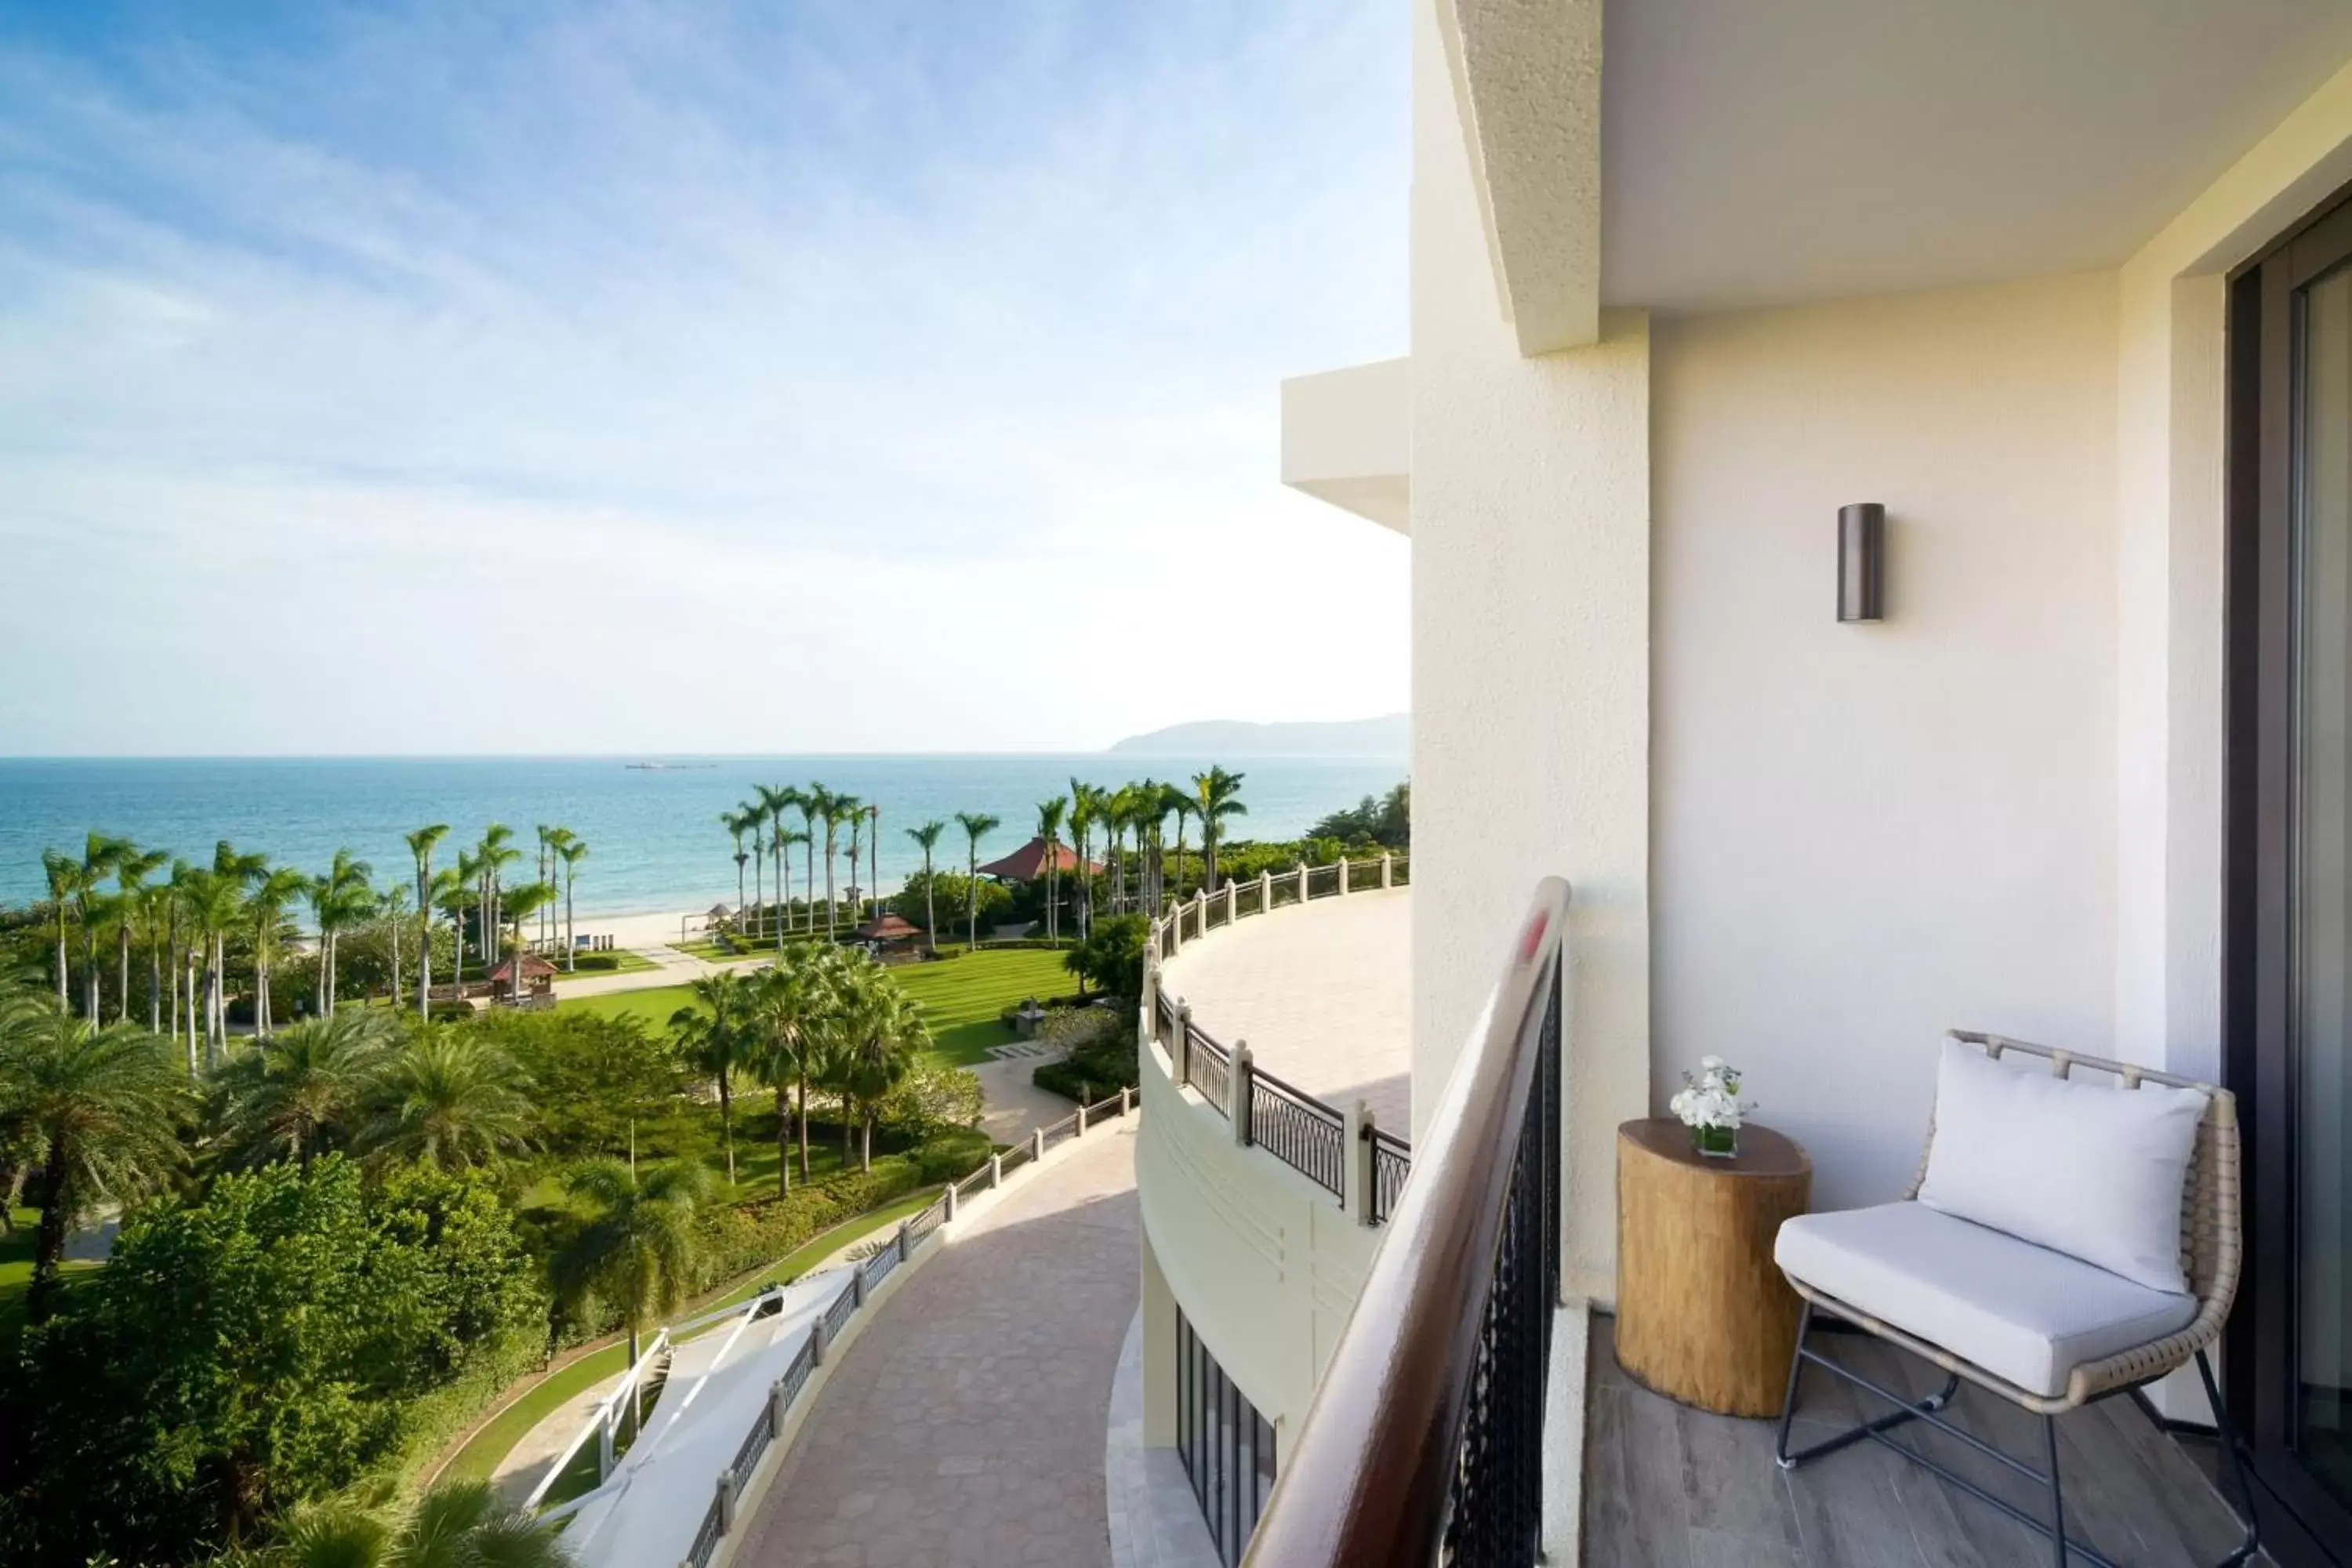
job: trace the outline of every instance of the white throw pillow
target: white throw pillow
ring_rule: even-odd
[[[2202,1091],[2150,1084],[2128,1090],[2114,1080],[2081,1081],[2054,1078],[2041,1058],[2020,1058],[2015,1067],[1992,1059],[1976,1047],[1948,1040],[1939,1064],[1933,1139],[1918,1200],[1930,1207],[2059,1251],[2157,1290],[2184,1292],[2180,1263],[2182,1194],[2199,1122],[2209,1104]]]

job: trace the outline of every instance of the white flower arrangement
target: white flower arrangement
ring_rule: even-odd
[[[1738,1098],[1742,1074],[1718,1056],[1703,1057],[1697,1077],[1684,1071],[1685,1089],[1671,1097],[1670,1109],[1686,1127],[1723,1130],[1737,1132],[1745,1112],[1757,1109],[1753,1102],[1743,1103]]]

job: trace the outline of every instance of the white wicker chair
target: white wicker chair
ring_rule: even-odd
[[[2196,1302],[2195,1317],[2177,1331],[2074,1366],[2056,1396],[2023,1388],[1939,1346],[1874,1317],[1864,1305],[1840,1300],[1791,1273],[1786,1276],[1804,1302],[1775,1453],[1782,1468],[1793,1468],[1867,1438],[1878,1442],[2050,1539],[2058,1568],[2072,1559],[2104,1568],[2116,1568],[2108,1559],[2065,1536],[2063,1502],[2058,1472],[2055,1420],[2061,1413],[2150,1384],[2194,1361],[2217,1418],[2229,1473],[2246,1530],[2242,1544],[2222,1561],[2221,1568],[2246,1562],[2260,1549],[2252,1500],[2236,1440],[2207,1355],[2220,1333],[2233,1301],[2242,1254],[2240,1152],[2234,1097],[2215,1086],[2116,1062],[1976,1032],[1953,1030],[1949,1038],[1981,1049],[1993,1058],[2013,1054],[2043,1059],[2060,1079],[2086,1068],[2112,1076],[2128,1089],[2150,1083],[2198,1089],[2208,1097],[2182,1194],[2181,1253],[2184,1278]],[[1811,1351],[1807,1344],[1816,1311],[1828,1312],[1946,1371],[1944,1388],[1926,1400],[1909,1400]],[[1919,1419],[2049,1489],[2051,1517],[2045,1523],[1887,1435],[1891,1428]],[[1801,1370],[1809,1362],[1896,1407],[1894,1412],[1792,1454],[1789,1447]],[[1963,1380],[2043,1417],[2045,1470],[2037,1470],[1940,1418]],[[1936,1134],[1931,1115],[1927,1144],[1904,1199],[1917,1198]]]

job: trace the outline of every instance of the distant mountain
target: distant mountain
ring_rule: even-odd
[[[1265,723],[1228,721],[1192,721],[1120,740],[1107,750],[1113,754],[1199,756],[1392,756],[1402,759],[1410,753],[1410,715],[1397,713],[1359,721]]]

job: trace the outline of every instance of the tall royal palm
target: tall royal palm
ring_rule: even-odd
[[[0,1108],[42,1150],[33,1188],[40,1210],[26,1308],[37,1321],[53,1310],[66,1241],[73,1228],[102,1203],[127,1203],[162,1186],[184,1157],[176,1132],[188,1103],[184,1083],[173,1069],[166,1043],[145,1031],[121,1026],[104,1029],[59,1011],[0,1001]]]
[[[420,1018],[428,1015],[431,982],[431,919],[436,901],[432,859],[435,849],[450,830],[447,824],[433,824],[403,836],[414,859],[419,932],[417,1011]]]
[[[1180,785],[1163,785],[1163,812],[1173,812],[1177,821],[1177,834],[1173,896],[1180,900],[1182,897],[1187,823],[1197,810],[1193,796]]]
[[[690,1288],[695,1262],[694,1217],[708,1184],[701,1167],[683,1163],[656,1166],[640,1174],[619,1162],[594,1162],[575,1171],[566,1184],[569,1196],[590,1206],[590,1220],[554,1256],[551,1270],[558,1298],[575,1306],[592,1295],[618,1310],[628,1330],[630,1364],[638,1360],[640,1333],[651,1319],[673,1309]]]
[[[778,947],[781,952],[783,912],[786,904],[787,864],[784,857],[787,812],[797,804],[797,792],[790,786],[754,786],[762,824],[768,834],[774,872],[774,915]]]
[[[496,932],[502,924],[502,888],[505,868],[520,859],[520,851],[511,847],[512,832],[504,824],[489,824],[476,852],[484,882],[477,923],[487,968],[495,966]]]
[[[144,884],[147,879],[167,866],[170,857],[163,850],[141,852],[126,845],[124,851],[115,861],[113,869],[118,889],[116,917],[120,994],[118,999],[117,1022],[129,1023],[131,996],[130,972],[133,931],[144,906]]]
[[[690,985],[693,1001],[673,1012],[667,1024],[686,1059],[715,1080],[720,1105],[725,1168],[730,1187],[737,1183],[731,1118],[733,1076],[754,1058],[754,984],[739,971],[730,970],[697,977]]]
[[[55,922],[56,948],[56,994],[60,1012],[68,1008],[68,924],[70,912],[79,905],[86,879],[81,861],[51,847],[42,850],[43,869]]]
[[[524,968],[529,947],[522,930],[527,920],[553,904],[557,896],[555,889],[546,882],[532,882],[503,891],[501,909],[512,933],[509,1000],[519,1006],[523,998]]]
[[[880,807],[877,802],[867,805],[869,855],[867,868],[868,892],[873,910],[873,918],[878,921],[881,914],[882,869],[880,860]]]
[[[925,929],[927,948],[935,957],[937,948],[934,863],[935,847],[946,826],[943,821],[932,820],[916,827],[904,830],[908,837],[918,845],[922,851],[926,916]]]
[[[244,918],[243,879],[231,872],[191,867],[174,879],[180,882],[194,951],[202,952],[204,1061],[207,1067],[216,1065],[226,1047],[225,941],[229,933],[239,927]],[[194,1005],[193,984],[190,1004]]]
[[[567,970],[576,970],[576,932],[574,925],[573,901],[574,889],[580,863],[590,855],[590,847],[584,841],[564,829],[564,837],[556,849],[562,882],[563,917]]]
[[[729,811],[719,814],[719,820],[732,837],[734,846],[732,858],[738,872],[738,912],[740,917],[745,907],[746,893],[745,868],[751,857],[743,847],[743,836],[752,828],[752,822],[747,812]]]
[[[93,832],[88,834],[80,877],[74,890],[82,937],[84,969],[85,1016],[94,1023],[100,1017],[100,976],[95,952],[96,907],[101,885],[125,858],[136,852],[134,845],[127,838]]]
[[[278,868],[268,871],[255,883],[246,900],[255,969],[255,1019],[257,1037],[267,1039],[274,1026],[270,984],[271,966],[281,949],[288,909],[309,889],[310,880],[292,868]]]
[[[1206,772],[1193,776],[1194,807],[1202,823],[1203,886],[1213,891],[1217,886],[1217,852],[1223,837],[1225,822],[1232,818],[1247,815],[1247,808],[1238,796],[1244,776],[1213,765]]]
[[[309,890],[313,917],[319,931],[320,949],[320,1005],[323,1016],[333,1017],[338,1000],[337,977],[340,942],[342,933],[370,918],[377,902],[370,882],[372,866],[356,858],[348,848],[338,848],[328,871],[310,884]]]
[[[1077,935],[1084,942],[1092,923],[1092,880],[1088,865],[1092,828],[1102,814],[1108,798],[1105,791],[1072,777],[1070,781],[1070,826],[1076,866],[1075,872],[1077,883]]]
[[[998,817],[983,813],[958,813],[955,819],[967,834],[968,848],[968,948],[977,950],[977,849],[982,838],[1001,825]]]
[[[816,838],[816,824],[821,815],[824,788],[822,784],[813,783],[804,789],[796,791],[796,805],[803,820],[803,843],[804,850],[804,880],[803,894],[806,915],[806,929],[813,935],[815,930],[816,910],[814,895],[814,857]]]
[[[779,866],[788,872],[791,849],[796,847],[806,847],[812,844],[812,835],[798,828],[780,828],[775,832],[774,840]],[[788,921],[780,921],[776,935],[776,946],[779,953],[783,952]],[[808,921],[813,922],[814,914],[814,902],[805,900]],[[779,902],[788,907],[789,900],[787,896]],[[788,895],[788,879],[784,885]]]
[[[829,939],[835,934],[835,921],[837,904],[833,873],[836,828],[842,821],[850,823],[854,841],[864,803],[856,796],[841,794],[828,795],[826,804],[829,808],[825,820],[827,932]]]
[[[1045,905],[1046,937],[1050,941],[1056,939],[1058,931],[1057,893],[1059,875],[1060,847],[1058,837],[1069,804],[1066,799],[1057,796],[1038,804],[1037,833],[1043,847],[1043,871],[1046,886]]]
[[[753,873],[751,904],[739,909],[739,926],[748,935],[755,927],[758,910],[763,900],[766,814],[761,803],[755,799],[740,803],[739,811],[751,842]]]

